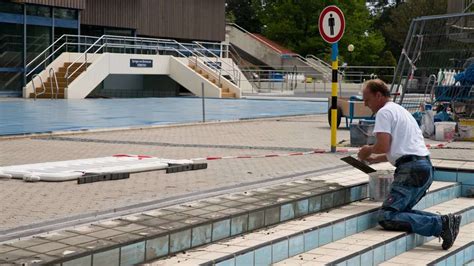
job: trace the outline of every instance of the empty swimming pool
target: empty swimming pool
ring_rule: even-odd
[[[105,128],[130,127],[165,124],[182,123],[202,121],[202,99],[191,97],[176,97],[174,98],[146,98],[124,99],[94,99],[72,100],[26,100],[20,99],[0,101],[0,135],[14,135],[60,131],[70,131]],[[315,114],[325,113],[327,109],[327,102],[275,100],[223,99],[205,99],[205,113],[206,121],[231,120],[290,115]]]

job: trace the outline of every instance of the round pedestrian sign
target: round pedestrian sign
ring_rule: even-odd
[[[332,5],[333,6],[327,6],[321,13],[319,19],[319,26],[318,24],[320,34],[325,41],[329,43],[334,43],[339,41],[342,37],[344,33],[345,25],[345,21],[343,12],[336,6]]]

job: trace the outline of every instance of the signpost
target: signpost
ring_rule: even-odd
[[[336,152],[337,134],[337,108],[338,74],[338,42],[344,34],[345,24],[344,14],[337,6],[331,5],[324,8],[320,15],[318,24],[320,35],[324,40],[332,45],[332,82],[331,105],[331,152]]]

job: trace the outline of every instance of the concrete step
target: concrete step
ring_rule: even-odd
[[[376,215],[381,203],[366,200],[361,202],[356,202],[322,213],[318,213],[295,220],[279,224],[271,228],[264,229],[228,240],[219,241],[207,246],[190,250],[183,254],[156,261],[154,265],[171,265],[178,262],[196,264],[218,264],[235,263],[239,265],[268,264],[275,263],[290,257],[332,242],[367,230],[377,225]],[[461,191],[460,185],[456,183],[440,182],[434,182],[429,192],[416,207],[421,209],[454,199],[460,195]]]
[[[473,260],[474,260],[474,222],[466,223],[463,216],[462,226],[454,244],[449,250],[442,250],[440,247],[440,243],[438,239],[434,239],[425,243],[422,245],[388,260],[380,265],[386,266],[405,265],[463,265]]]

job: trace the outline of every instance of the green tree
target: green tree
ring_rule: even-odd
[[[443,14],[446,13],[447,5],[447,0],[408,0],[405,2],[399,3],[398,5],[394,5],[385,9],[382,13],[378,14],[375,20],[375,27],[381,31],[387,43],[387,48],[398,58],[401,53],[412,19],[423,16],[439,14]]]
[[[228,21],[235,23],[240,26],[249,31],[255,33],[260,33],[261,29],[261,23],[258,14],[261,7],[261,2],[257,0],[226,0],[226,17]]]
[[[329,5],[335,4],[345,13],[346,26],[345,33],[339,44],[340,61],[345,61],[350,60],[349,65],[377,65],[385,44],[382,34],[373,27],[373,19],[365,6],[365,0],[345,1],[290,0],[267,0],[265,5],[259,13],[260,20],[263,24],[263,35],[302,55],[313,54],[330,62],[331,45],[324,42],[320,36],[318,29],[318,18],[323,8]],[[347,49],[349,44],[355,45],[355,50],[350,55]]]

